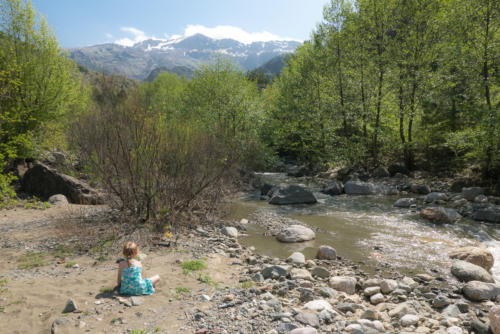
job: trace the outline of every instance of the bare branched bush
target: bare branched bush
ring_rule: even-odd
[[[231,172],[237,157],[228,140],[217,131],[210,131],[192,118],[179,116],[173,117],[153,111],[142,104],[138,95],[133,91],[127,95],[115,82],[115,77],[103,77],[100,90],[94,100],[101,101],[93,111],[81,116],[73,130],[74,138],[84,158],[96,173],[105,189],[112,195],[114,205],[127,214],[155,224],[160,230],[166,223],[175,224],[200,210],[206,213],[214,208],[224,193],[223,188],[231,178]]]

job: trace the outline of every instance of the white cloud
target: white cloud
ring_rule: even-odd
[[[233,26],[217,26],[212,28],[206,27],[202,25],[188,25],[184,33],[184,37],[188,37],[197,34],[201,34],[214,39],[221,39],[228,38],[233,39],[245,44],[249,44],[253,42],[257,42],[261,41],[263,42],[277,40],[295,40],[291,38],[286,38],[280,37],[276,35],[266,31],[250,33],[245,31],[240,28]]]
[[[137,43],[141,42],[145,40],[152,39],[158,40],[159,39],[152,36],[149,36],[143,31],[133,27],[122,27],[121,30],[125,32],[129,33],[133,35],[133,38],[122,38],[115,41],[115,43],[124,46],[132,46]]]
[[[113,35],[109,33],[107,33],[105,34],[106,38],[110,39],[113,38]]]

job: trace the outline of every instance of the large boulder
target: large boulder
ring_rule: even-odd
[[[494,262],[494,258],[492,254],[489,250],[482,248],[476,247],[472,247],[463,247],[452,249],[449,253],[449,258],[465,261],[474,264],[483,268],[486,270],[490,270],[493,266]]]
[[[479,208],[472,213],[472,217],[471,218],[478,221],[484,221],[494,223],[500,223],[500,206],[496,205],[492,205],[485,208]]]
[[[299,225],[292,225],[285,228],[277,235],[277,239],[282,242],[290,243],[307,241],[311,240],[315,238],[315,232],[310,229],[306,227]]]
[[[461,193],[463,197],[470,201],[472,201],[479,195],[484,194],[484,189],[480,187],[470,187],[466,188],[463,188]]]
[[[417,202],[415,198],[400,198],[393,204],[395,207],[408,208],[412,205],[416,204],[416,202]]]
[[[483,268],[474,264],[464,261],[458,260],[454,262],[451,268],[451,273],[461,281],[469,282],[470,281],[480,281],[490,283],[494,283],[493,277]]]
[[[336,260],[337,258],[336,251],[333,247],[325,245],[321,245],[318,250],[316,257],[321,260]]]
[[[322,188],[321,192],[325,194],[327,194],[333,196],[342,194],[344,191],[344,186],[342,182],[337,180],[333,180],[327,184]]]
[[[462,290],[465,296],[469,299],[473,301],[482,301],[495,299],[496,297],[500,295],[500,287],[496,284],[477,281],[470,281],[465,284]]]
[[[473,184],[473,180],[472,179],[464,178],[461,178],[457,179],[452,183],[450,187],[450,191],[453,192],[457,193],[461,192],[464,187],[469,187]]]
[[[430,203],[438,201],[444,201],[448,200],[448,196],[444,193],[438,192],[432,192],[426,195],[423,202]]]
[[[269,202],[271,204],[278,205],[301,204],[312,204],[317,203],[317,199],[315,197],[312,192],[300,186],[296,185],[289,185],[284,187],[283,187],[273,193],[271,198]]]
[[[349,195],[393,195],[397,194],[397,190],[385,185],[359,181],[349,181],[345,183],[344,188],[345,193]]]
[[[82,204],[102,204],[103,200],[99,193],[94,189],[84,182],[70,176],[58,172],[42,164],[36,164],[25,173],[22,179],[22,184],[24,191],[30,194],[35,195],[43,199],[49,199],[52,195],[63,194],[71,203]]]
[[[452,209],[441,207],[428,207],[421,210],[420,215],[422,218],[438,223],[450,223],[448,224],[455,223],[463,217],[459,213]]]

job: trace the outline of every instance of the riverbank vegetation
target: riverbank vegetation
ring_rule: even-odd
[[[110,202],[129,214],[144,221],[155,221],[159,228],[171,220],[195,220],[213,211],[222,197],[238,178],[240,169],[272,169],[280,158],[317,169],[341,166],[361,166],[368,170],[392,163],[404,163],[409,170],[446,171],[449,176],[471,168],[487,185],[494,185],[500,170],[500,5],[494,0],[404,0],[333,0],[325,6],[323,18],[306,42],[288,59],[282,73],[271,81],[256,73],[245,74],[221,56],[214,57],[212,62],[199,68],[191,81],[163,72],[152,82],[138,82],[119,76],[105,76],[78,66],[67,58],[47,24],[28,3],[20,0],[1,0],[0,5],[0,202],[15,200],[15,166],[20,161],[43,158],[44,152],[56,150],[70,152],[79,162],[73,165],[75,175],[84,174],[109,194]]]

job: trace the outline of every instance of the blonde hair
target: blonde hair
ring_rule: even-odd
[[[130,264],[133,259],[138,253],[138,248],[135,242],[130,241],[126,243],[125,244],[123,248],[123,254],[127,259],[127,260],[129,263]]]

